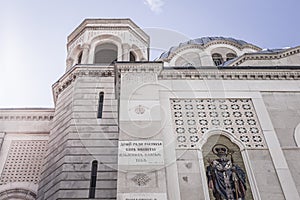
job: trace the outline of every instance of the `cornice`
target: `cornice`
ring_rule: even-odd
[[[54,101],[56,103],[57,98],[59,94],[67,88],[73,82],[79,77],[112,77],[115,75],[114,72],[114,66],[110,66],[104,65],[105,66],[83,65],[76,65],[73,67],[60,78],[57,82],[53,84],[52,89]]]
[[[141,73],[146,72],[159,73],[163,68],[163,62],[143,62],[135,63],[125,62],[123,63],[116,63],[116,67],[119,73],[125,73],[134,72]]]
[[[198,70],[183,69],[169,70],[164,70],[157,76],[161,80],[300,80],[300,69],[296,70],[275,69],[228,69],[224,70],[224,69],[220,70],[216,69],[212,70],[213,69],[196,69]]]
[[[149,35],[144,32],[141,28],[130,19],[128,18],[124,18],[122,19],[86,19],[71,33],[68,37],[68,42],[69,42],[76,38],[81,33],[82,33],[85,28],[90,27],[105,27],[103,28],[112,27],[128,27],[131,29],[133,29],[147,39],[145,40],[149,42]],[[120,26],[121,24],[125,26]]]
[[[48,109],[44,110],[37,108],[39,109],[29,108],[31,109],[24,108],[20,108],[22,109],[1,109],[0,112],[0,121],[50,121],[53,119],[54,113],[54,109]]]
[[[250,54],[246,53],[236,60],[229,65],[230,66],[238,66],[245,62],[245,61],[250,60],[270,60],[279,59],[290,56],[296,54],[300,53],[300,46],[290,49],[286,49],[288,50],[282,52],[266,53],[252,53]]]
[[[82,36],[86,31],[90,31],[101,30],[110,31],[114,30],[121,31],[127,30],[141,40],[145,45],[149,46],[150,39],[148,35],[142,34],[139,32],[140,28],[136,28],[136,29],[130,26],[92,26],[88,25],[79,30],[82,32],[78,32],[77,35],[74,36],[70,38],[68,38],[67,48],[69,48],[72,43]],[[136,33],[138,32],[139,34]]]
[[[49,115],[51,114],[45,115],[28,115],[22,114],[24,115],[0,115],[0,121],[50,121],[52,120],[54,115],[53,114]]]

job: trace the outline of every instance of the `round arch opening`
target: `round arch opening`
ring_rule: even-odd
[[[102,64],[102,63],[106,64],[110,64],[116,61],[117,61],[118,53],[118,49],[116,45],[111,43],[105,43],[103,44],[97,45],[95,49],[94,58],[94,64]]]

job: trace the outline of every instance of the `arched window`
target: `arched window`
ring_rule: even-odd
[[[82,60],[82,52],[80,52],[79,56],[78,54],[77,64],[81,64]]]
[[[89,191],[89,198],[95,198],[96,184],[97,177],[98,161],[94,160],[92,163],[91,174],[90,186]]]
[[[97,118],[102,118],[103,106],[104,96],[104,92],[100,92],[99,94],[98,109]]]
[[[135,62],[136,60],[136,58],[133,52],[130,52],[130,62]]]
[[[215,65],[218,66],[223,64],[223,59],[221,55],[222,54],[215,53],[213,55],[212,53],[212,58]]]
[[[97,46],[96,46],[95,50],[94,59],[94,63],[96,64],[103,63],[110,64],[117,60],[118,53],[117,52],[117,46],[113,44],[109,43],[104,43],[106,44],[101,44]]]
[[[228,61],[233,59],[237,57],[237,55],[233,53],[227,53],[226,56],[226,61]]]

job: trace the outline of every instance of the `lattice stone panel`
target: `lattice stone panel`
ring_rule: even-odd
[[[1,175],[0,181],[0,185],[6,184],[10,182],[29,182],[38,183],[39,179],[40,171],[46,149],[47,141],[41,140],[21,140],[23,141],[18,140],[14,140],[11,144],[9,151],[4,168]]]
[[[215,129],[221,129],[233,134],[243,142],[247,148],[266,148],[265,140],[255,111],[251,99],[171,99],[171,106],[174,131],[177,136],[177,148],[198,148],[199,140],[205,132]]]

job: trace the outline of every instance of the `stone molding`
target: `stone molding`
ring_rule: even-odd
[[[79,33],[78,36],[67,44],[67,48],[70,53],[76,46],[80,44],[81,45],[85,42],[92,40],[92,39],[102,35],[106,35],[107,34],[116,36],[117,34],[117,32],[121,34],[123,33],[120,31],[126,32],[128,29],[128,32],[135,36],[137,38],[138,38],[141,43],[146,46],[149,47],[149,40],[143,38],[134,31],[131,27],[127,26],[128,27],[122,27],[112,26],[110,27],[105,26],[101,27],[87,27],[82,31],[84,32]],[[89,35],[85,37],[85,32],[87,32],[87,34],[93,33],[93,31],[104,31],[101,33],[97,33],[91,37]],[[117,31],[113,33],[111,32],[106,32],[108,31]]]
[[[250,48],[257,51],[261,50],[261,48],[254,45],[250,44],[249,43],[244,45],[240,45],[234,42],[232,42],[225,40],[216,40],[212,41],[208,43],[205,45],[203,46],[206,48],[209,46],[217,44],[227,44],[235,47],[241,50],[245,48]]]
[[[254,54],[256,53],[247,54],[247,53],[243,55],[235,61],[228,66],[238,66],[248,60],[271,60],[284,58],[295,54],[299,54],[300,52],[300,46],[290,49],[285,50],[287,51],[271,53],[262,54],[264,53],[260,53]]]
[[[17,199],[23,199],[32,200],[36,199],[36,193],[32,191],[21,188],[13,188],[15,189],[10,189],[0,192],[0,200]]]
[[[135,30],[135,32],[138,32],[141,36],[138,37],[144,36],[143,37],[145,38],[140,38],[147,43],[149,43],[150,37],[138,26],[131,20],[129,19],[85,19],[68,37],[68,43],[70,43],[77,39],[83,33],[89,28],[92,30],[104,30],[102,29],[109,30],[124,30],[124,28],[127,30]]]
[[[108,66],[106,65],[102,66],[92,67],[92,65],[76,65],[66,73],[54,84],[53,83],[52,90],[55,104],[59,94],[69,86],[73,82],[79,77],[114,77],[115,75],[114,70],[114,66]]]
[[[0,109],[0,121],[50,121],[53,119],[54,113],[54,109],[50,109],[34,108],[23,108],[17,109],[11,108],[3,108],[5,109]]]
[[[135,72],[140,73],[146,72],[159,73],[163,68],[163,63],[161,62],[148,62],[142,63],[144,62],[131,63],[123,62],[125,63],[119,62],[121,63],[116,63],[116,67],[117,67],[119,73]]]
[[[0,115],[0,120],[3,121],[51,121],[53,118],[53,114],[49,115]]]
[[[232,69],[231,70],[229,66],[228,69],[224,69],[218,70],[217,68],[214,70],[205,69],[191,70],[187,69],[171,70],[164,70],[158,75],[158,79],[165,80],[169,80],[171,79],[176,80],[300,80],[300,70],[288,70],[268,69],[270,70],[263,69],[259,70],[259,69],[248,70],[242,69]]]
[[[259,67],[251,69],[246,67],[241,67],[238,69],[232,69],[228,67],[220,69],[216,67],[217,68],[212,68],[186,69],[182,68],[178,69],[163,69],[163,62],[138,62],[134,63],[126,62],[119,62],[112,66],[113,65],[108,66],[106,65],[93,67],[93,65],[76,65],[72,68],[59,79],[52,87],[53,92],[54,102],[56,102],[58,95],[79,77],[114,77],[117,69],[119,77],[119,73],[157,73],[160,80],[171,80],[169,79],[178,80],[300,80],[300,69],[290,70],[292,69],[275,69],[262,67],[259,70]]]

